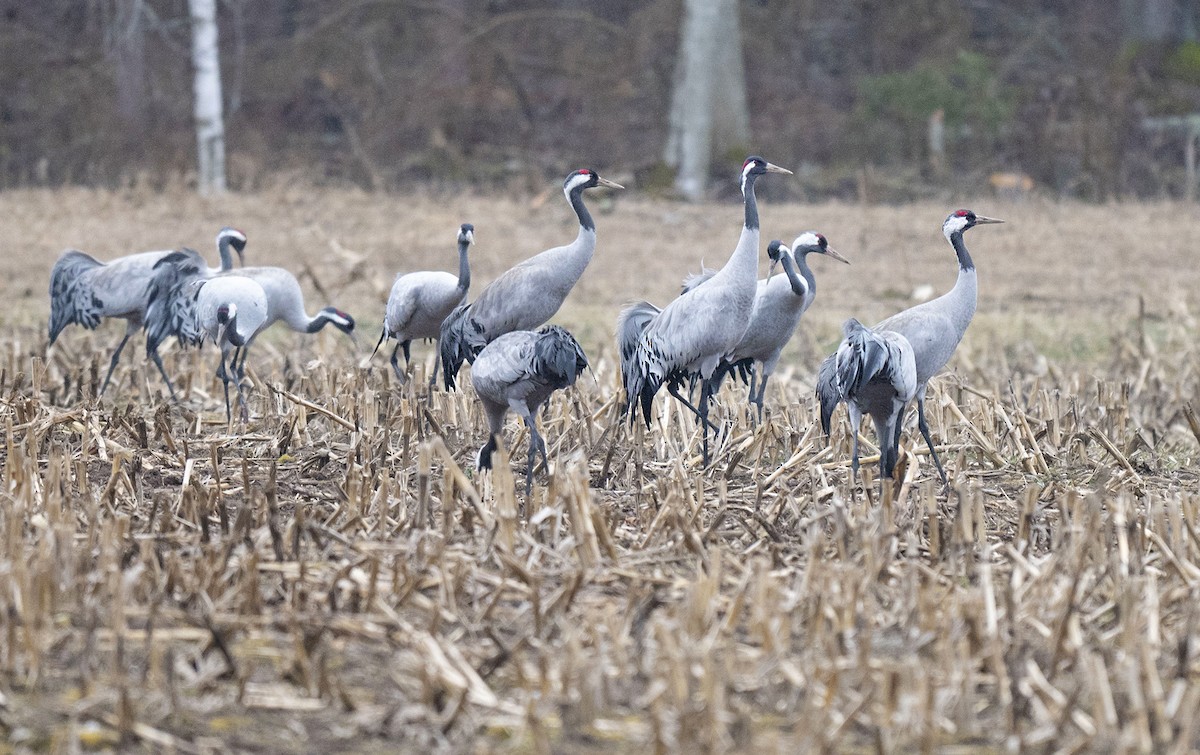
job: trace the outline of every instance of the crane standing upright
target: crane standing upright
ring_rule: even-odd
[[[758,282],[751,322],[739,344],[714,375],[711,393],[715,395],[725,374],[735,370],[749,377],[749,403],[757,408],[758,418],[762,419],[766,384],[776,367],[783,351],[793,335],[803,315],[814,302],[816,291],[816,279],[807,263],[808,254],[822,254],[849,265],[848,260],[830,246],[825,236],[812,230],[797,237],[790,248],[778,240],[771,241],[767,248],[772,272],[776,265],[782,265],[785,275],[776,277],[771,275]]]
[[[703,460],[708,463],[708,431],[712,425],[708,418],[712,384],[710,380],[723,360],[727,359],[741,341],[750,323],[757,286],[759,218],[754,188],[756,178],[767,173],[792,173],[757,156],[751,156],[744,162],[740,175],[741,190],[744,198],[744,221],[738,244],[724,267],[698,286],[682,294],[660,311],[649,302],[639,302],[625,309],[618,318],[617,330],[629,419],[634,422],[639,406],[645,422],[649,427],[654,396],[665,382],[670,393],[696,413],[703,426]],[[678,392],[679,381],[693,373],[702,379],[699,407],[693,407]]]
[[[596,245],[596,226],[582,199],[583,191],[599,186],[621,189],[621,185],[603,178],[593,170],[581,169],[571,173],[564,181],[563,190],[579,221],[578,235],[572,243],[545,251],[514,266],[490,283],[473,303],[460,305],[443,321],[440,340],[441,359],[446,389],[452,389],[463,361],[471,362],[488,343],[504,333],[521,330],[531,330],[545,323],[555,314],[592,259]]]
[[[131,336],[147,322],[156,263],[171,254],[184,253],[199,274],[210,276],[233,268],[231,249],[235,250],[241,260],[246,240],[245,235],[233,228],[224,228],[216,238],[221,267],[209,269],[198,253],[189,249],[176,252],[169,250],[130,254],[105,263],[81,251],[69,250],[63,253],[52,268],[49,289],[51,308],[48,343],[52,346],[63,329],[73,323],[94,330],[104,318],[126,319],[126,331],[113,353],[100,390],[101,396],[106,391],[123,349]],[[157,350],[158,342],[152,344],[148,333],[148,355],[160,372],[171,396],[175,399],[175,391]]]
[[[383,329],[375,352],[388,337],[396,339],[397,344],[391,355],[390,363],[400,383],[406,382],[406,378],[398,363],[398,352],[403,349],[407,370],[410,360],[410,343],[416,339],[433,339],[435,343],[435,364],[429,380],[430,390],[434,386],[441,357],[439,341],[442,323],[449,314],[465,300],[471,281],[468,251],[474,240],[474,226],[465,222],[460,227],[458,238],[459,272],[457,276],[441,271],[425,271],[402,274],[397,277],[390,292],[386,307]]]
[[[544,442],[536,426],[536,413],[553,392],[573,384],[580,373],[589,366],[587,358],[579,344],[569,332],[553,324],[536,331],[516,331],[501,335],[490,343],[478,354],[471,373],[472,384],[484,407],[489,422],[489,438],[479,452],[477,463],[478,469],[491,469],[492,455],[497,447],[505,416],[510,408],[518,413],[529,429],[530,439],[526,484],[526,495],[531,491],[535,464],[539,451],[548,468],[548,460]]]
[[[948,478],[934,448],[924,410],[924,400],[930,378],[942,369],[952,356],[971,322],[977,306],[978,281],[975,266],[964,242],[963,233],[977,225],[1002,223],[1002,220],[981,216],[970,210],[960,209],[950,214],[942,225],[943,234],[955,250],[958,266],[958,275],[954,287],[942,296],[900,312],[877,324],[872,330],[877,333],[890,332],[903,336],[911,347],[916,384],[914,396],[917,402],[919,428],[944,485],[948,486]],[[835,379],[837,354],[826,359],[819,371],[817,393],[821,406],[822,423],[828,433],[829,419],[838,403],[847,399],[846,386]],[[893,470],[885,469],[884,478],[890,477]],[[886,441],[881,438],[881,447]]]

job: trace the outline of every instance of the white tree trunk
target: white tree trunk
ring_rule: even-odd
[[[194,109],[198,146],[198,188],[202,194],[221,193],[226,191],[224,134],[216,16],[216,0],[189,0],[192,34],[192,58],[194,70]]]
[[[667,141],[664,152],[664,163],[676,169],[675,189],[684,198],[694,201],[702,198],[708,179],[712,156],[746,145],[748,138],[748,119],[737,0],[684,0],[684,9],[673,89]]]
[[[739,161],[746,155],[749,144],[749,117],[738,4],[737,0],[723,0],[718,3],[718,15],[713,54],[714,75],[713,80],[713,125],[712,154],[722,159]],[[730,152],[738,153],[731,156]]]

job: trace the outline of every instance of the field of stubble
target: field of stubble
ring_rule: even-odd
[[[952,206],[781,205],[761,190],[764,242],[816,228],[854,265],[813,259],[819,293],[767,394],[767,421],[750,423],[741,386],[727,387],[716,410],[726,426],[711,469],[700,468],[696,425],[663,398],[652,431],[629,430],[621,421],[611,328],[620,305],[636,297],[665,303],[686,271],[723,263],[738,237],[739,203],[687,206],[626,195],[591,199],[600,233],[597,257],[555,320],[576,333],[595,369],[550,404],[543,426],[553,464],[525,501],[519,461],[482,478],[471,467],[486,425],[470,391],[451,394],[395,385],[383,355],[360,367],[377,336],[384,297],[397,270],[454,269],[457,224],[477,225],[472,259],[476,291],[513,262],[574,237],[574,218],[556,190],[539,199],[454,195],[385,196],[300,188],[207,201],[182,192],[6,192],[0,373],[3,475],[0,545],[0,752],[121,748],[150,751],[802,752],[1188,752],[1200,749],[1200,428],[1193,411],[1200,385],[1196,208],[1178,204],[1088,206],[1047,202],[955,201],[1009,222],[967,233],[982,281],[979,313],[949,370],[931,387],[930,421],[954,491],[942,496],[923,444],[905,434],[904,482],[890,506],[878,501],[868,433],[866,479],[852,483],[844,413],[828,446],[815,425],[812,373],[848,315],[872,322],[912,303],[915,290],[952,286],[956,267],[939,225]],[[298,273],[313,310],[333,303],[358,318],[358,344],[333,331],[312,338],[275,330],[250,354],[251,422],[227,427],[211,349],[165,355],[184,397],[174,406],[133,342],[106,398],[92,398],[121,326],[69,331],[46,353],[47,271],[61,248],[78,247],[101,257],[187,244],[212,257],[211,238],[226,223],[246,231],[248,264],[281,264]],[[511,418],[507,442],[523,460],[526,435]],[[418,379],[433,361],[428,346],[417,345]]]

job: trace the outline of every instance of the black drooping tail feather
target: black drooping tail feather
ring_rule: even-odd
[[[74,323],[89,329],[95,329],[103,318],[101,312],[104,305],[94,294],[87,272],[103,266],[102,262],[78,250],[68,250],[63,253],[51,270],[49,291],[51,302],[51,312],[49,326],[49,343],[53,345],[58,336],[67,325]]]
[[[457,375],[464,361],[473,364],[480,351],[487,345],[488,339],[479,325],[470,316],[471,304],[461,304],[446,317],[441,326],[439,342],[444,384],[447,391],[455,388]]]
[[[850,318],[843,325],[844,338],[836,353],[826,358],[819,367],[816,391],[820,404],[821,425],[825,435],[829,434],[832,415],[837,405],[858,392],[886,368],[890,356],[889,345],[878,334],[862,325],[856,318]]]
[[[156,354],[159,346],[170,336],[175,336],[183,346],[198,345],[203,341],[203,334],[197,322],[195,306],[195,300],[201,273],[201,261],[197,253],[188,248],[167,255],[154,264],[154,274],[149,293],[145,324],[147,335],[147,354]]]
[[[625,308],[618,318],[616,335],[618,342],[621,364],[621,373],[627,401],[625,409],[631,424],[635,421],[639,405],[645,421],[650,426],[653,397],[661,387],[663,381],[650,372],[644,360],[640,358],[639,346],[642,335],[651,322],[660,314],[661,310],[650,302],[640,301]]]
[[[537,330],[538,337],[534,349],[534,372],[546,379],[550,386],[557,390],[574,384],[579,374],[589,367],[588,359],[576,339],[565,329],[556,325],[550,325]]]

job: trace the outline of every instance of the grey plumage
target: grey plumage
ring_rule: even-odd
[[[295,276],[287,270],[277,267],[248,267],[224,275],[250,278],[262,288],[266,296],[267,310],[264,324],[253,333],[241,349],[240,364],[235,366],[236,370],[243,371],[249,348],[261,332],[273,324],[282,321],[293,331],[305,333],[317,333],[327,325],[331,325],[354,339],[355,320],[350,314],[329,305],[310,316],[306,311],[303,292]]]
[[[49,341],[52,346],[68,324],[78,324],[88,329],[95,329],[104,318],[126,319],[126,331],[113,353],[100,392],[105,393],[122,351],[129,339],[146,321],[151,289],[155,274],[154,265],[164,257],[174,252],[170,250],[146,252],[123,256],[105,263],[77,250],[70,250],[62,254],[51,271],[49,291],[51,302]],[[158,354],[156,345],[147,353],[158,368],[173,398],[174,389]],[[227,249],[221,249],[221,269],[232,268],[232,259]],[[191,250],[182,250],[184,254],[193,256],[196,266],[207,269],[199,255]]]
[[[474,239],[474,226],[468,223],[460,225],[458,236],[459,272],[457,276],[441,271],[424,271],[399,275],[393,284],[386,306],[383,329],[375,352],[387,337],[395,339],[397,344],[392,353],[390,363],[399,381],[403,383],[407,380],[398,363],[398,352],[403,349],[407,368],[410,358],[410,342],[419,339],[433,339],[435,343],[435,365],[430,380],[430,389],[434,385],[440,361],[440,332],[442,324],[448,315],[465,300],[470,284],[470,273],[468,250]]]
[[[231,249],[237,252],[239,259],[244,262],[244,251],[247,241],[245,234],[235,228],[225,227],[220,230],[215,240],[222,263],[219,269],[208,268],[196,252],[187,249],[167,255],[154,264],[146,311],[147,355],[156,355],[159,347],[168,337],[175,336],[183,346],[198,345],[204,336],[196,326],[195,296],[197,283],[233,269]]]
[[[761,420],[766,386],[777,365],[783,350],[792,337],[803,315],[814,301],[816,293],[816,279],[807,263],[808,254],[822,254],[848,264],[850,263],[830,246],[822,234],[810,231],[799,235],[790,248],[775,239],[767,247],[772,269],[777,265],[783,266],[784,276],[771,276],[759,281],[750,324],[738,345],[714,378],[717,383],[711,391],[716,394],[721,377],[734,369],[738,370],[750,382],[749,402],[756,407]]]
[[[889,331],[876,332],[865,327],[857,320],[852,318],[843,325],[844,338],[837,352],[826,359],[819,370],[817,390],[821,405],[822,429],[829,434],[831,413],[838,402],[847,402],[852,429],[852,470],[856,475],[859,467],[858,438],[862,415],[867,414],[874,422],[879,440],[881,479],[891,479],[898,459],[898,446],[904,410],[916,393],[916,374],[913,350],[905,336]]]
[[[440,346],[444,380],[447,389],[453,389],[458,371],[464,361],[471,362],[489,342],[505,333],[536,328],[547,321],[556,313],[592,258],[596,244],[595,224],[582,199],[582,191],[598,186],[622,188],[619,184],[603,179],[594,171],[584,169],[573,172],[564,181],[563,190],[580,223],[578,235],[571,244],[547,250],[511,268],[486,287],[475,302],[458,307],[441,325]]]
[[[708,462],[708,431],[712,426],[707,417],[711,385],[709,381],[723,359],[727,358],[745,334],[753,310],[758,266],[759,222],[754,186],[756,178],[769,172],[791,173],[754,155],[744,162],[740,176],[746,216],[738,244],[725,266],[702,283],[685,292],[652,317],[646,316],[646,310],[628,309],[619,318],[618,331],[628,341],[639,326],[641,330],[633,349],[623,348],[622,371],[630,421],[634,421],[639,408],[649,427],[654,394],[665,384],[674,396],[690,407],[676,389],[681,375],[697,374],[702,380],[700,407],[694,410],[704,426],[704,462]]]
[[[251,278],[240,276],[218,276],[210,279],[195,281],[192,287],[194,326],[202,337],[207,336],[221,350],[221,360],[216,374],[223,384],[228,421],[232,418],[229,391],[230,382],[236,384],[242,420],[248,420],[248,409],[244,392],[244,358],[238,368],[238,355],[266,325],[268,305],[266,293],[260,285]],[[232,360],[227,368],[227,362],[232,353]]]
[[[496,448],[505,416],[510,408],[520,415],[531,433],[525,493],[530,493],[536,459],[539,452],[548,466],[545,444],[536,427],[536,413],[552,393],[573,384],[580,373],[588,367],[588,361],[581,347],[571,334],[561,327],[551,325],[536,331],[517,331],[501,335],[488,344],[476,357],[471,373],[472,383],[484,407],[489,422],[489,439],[480,450],[477,462],[479,469],[490,469],[492,454]]]
[[[872,330],[877,334],[894,333],[904,337],[912,352],[919,428],[944,485],[948,485],[948,479],[934,448],[924,410],[924,399],[929,379],[943,368],[955,351],[975,313],[977,298],[977,277],[974,264],[963,240],[963,233],[976,225],[1004,222],[996,219],[979,216],[973,211],[962,209],[951,213],[943,224],[943,233],[956,252],[959,270],[955,286],[942,296],[898,313],[877,324]],[[837,403],[846,397],[830,391],[828,359],[821,369],[818,380],[818,394],[821,405],[822,423],[828,433],[829,420]],[[899,422],[895,432],[899,434]]]

